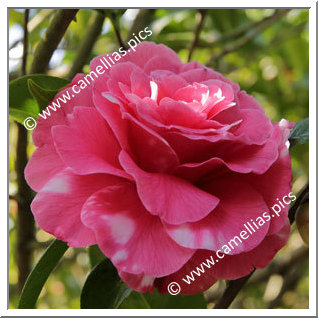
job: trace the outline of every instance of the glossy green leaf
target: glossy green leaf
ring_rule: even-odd
[[[35,83],[32,79],[28,79],[27,82],[28,87],[29,91],[33,97],[37,102],[40,110],[42,110],[47,107],[48,103],[52,100],[59,90],[57,89],[54,90],[50,89],[46,89]]]
[[[297,122],[295,126],[291,132],[289,136],[290,145],[291,147],[296,145],[299,144],[303,144],[309,141],[309,119],[307,118],[303,120]]]
[[[38,116],[34,114],[32,114],[23,110],[13,109],[15,108],[9,108],[9,115],[17,121],[23,124],[24,120],[29,117],[31,116],[31,117],[35,118]]]
[[[153,294],[148,293],[148,292],[144,294],[133,291],[129,296],[123,303],[120,308],[127,309],[189,309],[196,309],[207,308],[206,302],[202,293],[197,294],[193,295],[179,295],[161,294],[156,290],[154,288]]]
[[[63,242],[56,239],[51,244],[45,252],[41,258],[35,266],[29,276],[22,291],[18,307],[20,309],[30,309],[35,308],[36,302],[45,283],[47,279],[66,251],[68,248],[67,244]]]
[[[101,251],[98,246],[99,245],[93,245],[88,247],[88,250],[90,262],[92,268],[104,260],[106,257]]]
[[[23,76],[11,81],[9,84],[9,114],[16,120],[21,123],[23,123],[24,119],[30,116],[36,120],[41,109],[40,109],[37,102],[29,91],[28,82],[30,79],[43,90],[47,90],[56,91],[65,86],[70,82],[68,80],[61,78],[38,74],[34,74],[30,75]]]
[[[106,259],[93,268],[86,281],[82,290],[81,299],[81,309],[105,309],[118,308],[123,301],[129,294],[131,291],[124,283],[119,277],[116,269],[108,259]]]

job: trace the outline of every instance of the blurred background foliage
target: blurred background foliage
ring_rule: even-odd
[[[115,10],[103,10],[107,17],[102,22],[101,31],[82,69],[87,73],[89,61],[95,56],[116,50],[120,46],[110,17],[116,17],[122,39],[125,43],[132,37],[132,33],[149,26],[153,33],[147,40],[165,44],[177,52],[181,59],[186,63],[191,50],[191,59],[211,67],[240,84],[241,88],[256,98],[273,121],[278,121],[283,117],[293,122],[308,117],[309,104],[308,83],[309,60],[308,9],[277,10],[273,9],[212,9],[206,10],[184,9],[141,9]],[[294,224],[288,244],[281,250],[268,268],[256,272],[232,304],[230,308],[308,308],[308,252]],[[80,292],[90,268],[86,249],[75,249],[71,248],[49,279],[41,293],[37,308],[79,308]],[[10,308],[17,308],[19,296],[17,259],[17,203],[15,198],[18,188],[15,168],[17,139],[17,125],[9,118],[9,190],[10,194],[9,215],[9,278]],[[89,27],[98,14],[97,10],[80,9],[70,25],[64,37],[50,60],[48,74],[67,78],[74,59]],[[10,80],[21,75],[23,27],[24,9],[9,9],[9,76]],[[34,50],[44,34],[57,9],[31,9],[28,24],[29,37],[28,46],[27,72],[32,64]],[[297,194],[308,181],[308,144],[297,146],[291,150],[293,171],[293,192]],[[52,239],[52,236],[37,228],[32,245],[33,256],[31,264],[35,264]],[[226,282],[220,281],[204,294],[208,303],[208,309],[212,307],[226,286]],[[29,157],[35,148],[29,133],[27,149]]]

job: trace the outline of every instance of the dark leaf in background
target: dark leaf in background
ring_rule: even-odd
[[[132,309],[136,308],[141,309],[201,309],[206,309],[207,305],[202,292],[195,295],[180,295],[160,294],[155,288],[152,295],[148,292],[144,294],[133,291],[120,307],[120,308],[125,309]]]
[[[93,268],[86,281],[82,290],[81,299],[81,309],[107,309],[118,308],[123,301],[129,294],[132,291],[124,283],[119,277],[116,269],[108,259],[106,259]]]

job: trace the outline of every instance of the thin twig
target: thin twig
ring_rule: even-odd
[[[216,56],[212,56],[208,64],[208,67],[212,65],[217,61],[229,53],[230,53],[237,50],[245,45],[253,39],[269,26],[270,26],[278,20],[283,16],[288,13],[291,9],[278,9],[273,15],[267,18],[266,18],[253,29],[244,36],[234,43],[226,47]]]
[[[54,11],[54,9],[43,9],[33,17],[28,23],[28,33],[32,33],[44,20],[49,18],[49,17]],[[22,40],[23,42],[23,38],[20,38],[12,43],[8,50],[10,50],[17,46]]]
[[[200,9],[199,11],[198,9],[198,24],[197,24],[193,40],[190,47],[188,57],[188,62],[190,61],[194,50],[198,42],[201,30],[202,30],[203,25],[205,16],[206,16],[207,10]]]
[[[121,36],[120,29],[120,23],[118,17],[118,16],[115,12],[111,12],[110,17],[110,19],[112,23],[115,33],[118,43],[118,44],[126,50],[128,49],[126,45],[124,43]]]
[[[78,73],[82,72],[83,67],[85,64],[102,30],[103,24],[106,17],[99,12],[93,11],[90,19],[88,28],[78,49],[76,57],[68,74],[67,78],[72,78]]]
[[[282,275],[293,265],[297,264],[297,266],[308,259],[308,247],[303,246],[291,252],[286,255],[285,254],[273,261],[270,265],[263,269],[257,270],[249,280],[246,285],[246,289],[248,287],[255,286],[263,282],[267,281],[270,276],[274,274]],[[215,302],[215,300],[219,298],[222,294],[223,290],[219,288],[212,293],[210,292],[207,293],[207,303]]]
[[[22,74],[22,76],[26,74],[26,66],[28,51],[28,27],[29,13],[29,9],[25,9],[24,19],[24,23],[23,28],[24,28],[23,47],[22,66],[21,70]]]
[[[228,308],[241,289],[242,289],[245,284],[252,275],[254,273],[255,269],[251,272],[251,273],[246,276],[243,277],[236,280],[231,280],[228,285],[222,296],[215,305],[213,309],[224,309]]]
[[[27,131],[23,125],[16,123],[18,128],[17,140],[16,157],[15,168],[17,176],[18,191],[16,197],[18,206],[17,221],[17,237],[16,250],[17,248],[16,258],[18,270],[18,290],[21,291],[28,275],[29,275],[31,269],[32,249],[31,245],[34,240],[34,220],[30,208],[32,197],[32,192],[25,180],[24,175],[24,170],[27,163],[27,141],[28,135]],[[29,9],[26,9],[24,15],[24,20],[23,51],[21,70],[22,76],[26,74],[26,69],[28,46],[28,30],[27,28],[29,16]]]
[[[264,18],[266,19],[259,21],[255,21],[251,23],[238,27],[223,35],[211,43],[204,42],[199,41],[197,45],[198,47],[211,48],[218,45],[224,45],[224,43],[233,39],[236,39],[241,36],[248,31],[253,29],[264,22],[264,20],[269,18]]]
[[[140,32],[142,30],[150,24],[153,18],[156,11],[156,9],[140,9],[133,23],[129,33],[127,37],[127,42],[132,38],[134,33]]]
[[[34,74],[35,73],[44,73],[46,70],[53,53],[57,47],[65,33],[69,25],[72,21],[77,13],[78,9],[59,9],[53,18],[48,28],[41,41],[38,45],[35,51],[30,73]]]

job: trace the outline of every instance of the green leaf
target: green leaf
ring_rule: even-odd
[[[112,264],[108,259],[106,259],[93,268],[86,281],[82,290],[81,299],[81,309],[107,309],[118,308],[123,301],[129,294],[131,291],[123,282],[118,275],[116,268]]]
[[[68,248],[67,244],[63,242],[56,239],[50,245],[36,265],[30,274],[23,288],[18,307],[20,309],[31,309],[35,308],[35,304],[46,281],[50,274],[58,263]]]
[[[22,110],[14,109],[9,108],[9,115],[17,121],[23,124],[24,120],[30,116],[36,118],[37,116],[38,115],[33,115],[29,113]]]
[[[101,251],[98,246],[99,245],[93,245],[88,247],[88,250],[90,262],[92,268],[98,264],[106,258],[106,257]]]
[[[31,81],[42,88],[42,90],[54,90],[56,91],[65,86],[70,82],[68,80],[61,78],[38,74],[29,75],[23,76],[11,81],[9,85],[9,114],[16,120],[22,124],[25,118],[31,116],[36,120],[41,109],[39,107],[36,100],[33,97],[29,90],[28,84],[28,80],[33,80]]]
[[[148,293],[144,294],[134,291],[132,291],[128,297],[124,301],[120,307],[120,309],[150,309],[152,308],[146,297],[147,294],[150,294]]]
[[[309,119],[307,118],[303,120],[297,122],[295,126],[292,130],[288,138],[290,142],[290,147],[292,147],[298,144],[303,144],[309,141]]]
[[[28,87],[29,91],[35,100],[37,101],[40,111],[46,108],[49,103],[59,91],[59,89],[51,90],[53,89],[46,89],[35,83],[32,79],[28,79],[27,82]]]
[[[143,294],[133,291],[120,307],[120,308],[125,309],[162,309],[198,309],[202,308],[206,309],[207,305],[202,293],[197,294],[193,295],[180,295],[160,294],[155,288],[152,295],[148,292]]]
[[[21,25],[21,27],[23,23],[24,13],[22,12],[18,12],[17,10],[13,9],[9,9],[9,24],[10,28],[14,23],[17,23]]]

